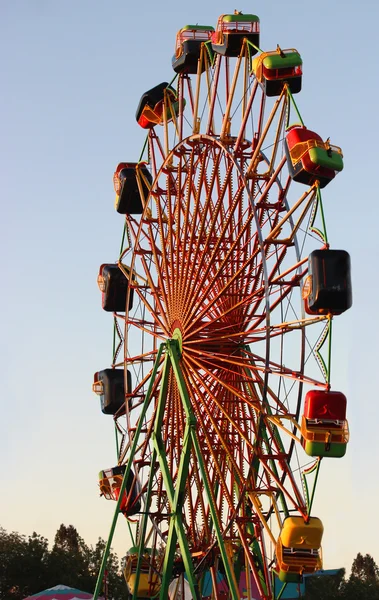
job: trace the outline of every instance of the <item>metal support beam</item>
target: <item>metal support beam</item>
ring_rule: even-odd
[[[171,476],[161,432],[166,401],[171,363],[170,343],[178,343],[167,341],[168,350],[163,371],[153,435],[153,441],[164,482],[171,511],[170,523],[163,568],[160,600],[166,600],[168,596],[168,587],[172,577],[172,571],[176,544],[178,540],[185,569],[193,598],[200,600],[200,591],[194,573],[192,561],[187,539],[184,529],[182,518],[182,512],[184,501],[184,494],[188,471],[191,449],[190,429],[194,424],[194,419],[187,419],[184,435],[181,455],[178,467],[178,473],[175,486]],[[180,391],[180,384],[176,377],[178,387]]]
[[[187,421],[192,424],[190,429],[192,442],[200,469],[208,499],[212,519],[228,582],[232,600],[239,600],[239,592],[238,587],[231,562],[225,546],[218,518],[216,507],[214,503],[205,463],[204,463],[196,428],[196,420],[193,413],[185,382],[181,370],[179,358],[180,358],[179,347],[177,340],[169,340],[167,343],[168,351],[186,415]]]

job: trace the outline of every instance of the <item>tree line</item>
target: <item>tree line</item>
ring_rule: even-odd
[[[48,540],[35,532],[27,537],[16,532],[9,533],[0,526],[0,600],[22,600],[28,596],[58,584],[62,584],[92,593],[95,587],[106,541],[100,538],[95,546],[88,546],[81,537],[75,527],[62,524],[56,532],[52,549],[48,548]],[[313,576],[307,578],[304,600],[379,600],[379,570],[374,560],[369,554],[363,555],[359,552],[353,562],[350,576],[346,577],[344,569],[331,576]],[[115,600],[125,600],[128,594],[122,572],[122,566],[116,554],[111,550],[107,565],[107,584],[108,598]]]
[[[330,576],[314,576],[307,578],[304,600],[379,600],[379,569],[371,555],[367,554],[364,556],[360,553],[358,553],[352,564],[351,573],[347,579],[344,569],[339,570],[336,575]]]
[[[48,540],[35,532],[27,537],[16,532],[7,533],[4,529],[0,527],[0,600],[22,600],[28,596],[59,584],[67,585],[90,593],[94,591],[106,541],[100,538],[94,547],[86,544],[73,525],[66,526],[62,524],[56,532],[52,549],[48,548]],[[107,564],[108,597],[117,600],[125,599],[127,591],[125,581],[122,575],[120,562],[116,554],[111,550]]]

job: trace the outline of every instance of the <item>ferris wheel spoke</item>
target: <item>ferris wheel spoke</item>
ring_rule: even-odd
[[[145,258],[142,254],[140,258],[147,280],[149,290],[154,291],[154,302],[156,306],[155,310],[153,311],[150,304],[147,302],[146,293],[139,293],[139,287],[135,288],[139,296],[149,312],[149,313],[153,315],[157,324],[158,324],[162,331],[168,332],[168,326],[165,307],[169,307],[170,305],[164,283],[164,273],[160,270],[158,273],[158,285],[155,285],[151,275],[151,271]],[[158,259],[156,251],[156,247],[152,245],[152,251],[155,264]],[[156,292],[159,288],[159,293]],[[157,317],[159,313],[160,317]]]
[[[301,371],[288,368],[271,360],[267,362],[265,358],[249,351],[245,350],[245,354],[251,358],[253,362],[252,370],[262,373],[268,373],[273,376],[277,376],[291,379],[301,383],[308,383],[313,385],[325,387],[325,383],[304,375]]]
[[[271,147],[271,158],[269,159],[269,163],[267,171],[265,175],[271,176],[275,173],[274,169],[277,156],[279,149],[279,144],[281,137],[284,137],[284,129],[286,113],[288,103],[287,103],[286,98],[282,105],[280,113],[276,130],[275,139]],[[284,165],[287,157],[283,156],[279,164],[280,168],[278,174]]]
[[[183,376],[189,390],[195,413],[199,423],[199,433],[198,435],[199,443],[204,459],[204,463],[208,465],[209,479],[211,485],[209,489],[211,496],[208,496],[208,503],[218,508],[218,513],[220,517],[222,512],[221,507],[225,501],[232,512],[234,508],[232,496],[230,494],[230,487],[226,478],[226,473],[221,465],[226,465],[226,460],[232,463],[236,473],[239,470],[232,456],[222,443],[216,444],[214,435],[218,436],[219,441],[223,440],[216,422],[214,427],[210,429],[207,423],[203,420],[205,415],[209,416],[212,422],[212,414],[197,410],[196,396],[193,395],[195,389],[199,393],[202,391],[197,388],[197,382],[192,378],[192,374],[190,370],[183,370]],[[222,529],[222,523],[219,519],[218,526]],[[213,437],[210,436],[212,431]]]
[[[214,286],[216,282],[225,271],[228,264],[228,260],[232,255],[233,251],[239,248],[239,243],[248,229],[252,217],[248,217],[247,220],[248,221],[238,233],[235,240],[229,246],[225,256],[222,256],[220,264],[215,268],[217,269],[212,276],[206,289],[210,289]],[[254,264],[255,257],[258,252],[257,250],[235,274],[228,277],[228,282],[222,290],[226,292],[229,286],[234,283],[243,272],[250,264]],[[198,290],[200,291],[202,285],[204,285],[213,268],[212,261],[209,266],[205,268],[205,271],[202,275],[202,277],[199,281]],[[222,236],[221,235],[212,254],[217,256],[216,252],[218,251],[221,245]],[[187,311],[193,309],[196,298],[191,303]],[[204,315],[204,308],[202,313],[198,314],[198,318],[202,318]],[[213,301],[212,305],[215,303],[220,295],[220,292]],[[189,318],[193,318],[193,311]],[[209,305],[208,310],[212,307]],[[247,279],[247,275],[245,274],[245,278]]]
[[[255,359],[245,345],[244,352],[248,358],[248,367],[244,367],[251,378],[251,371],[253,371],[255,380],[253,384],[260,391],[255,391],[254,394],[262,403],[264,413],[272,414],[273,409],[275,412],[274,414],[280,413],[282,415],[287,415],[288,411],[288,406],[279,397],[265,381],[263,375],[265,371],[259,372],[255,367]],[[270,397],[274,403],[273,407],[269,402]]]
[[[211,531],[209,525],[209,520],[210,516],[209,511],[209,507],[206,507],[206,502],[204,497],[205,491],[204,483],[201,479],[201,475],[199,467],[195,458],[194,457],[193,466],[194,478],[195,484],[195,488],[198,492],[195,502],[196,510],[196,515],[199,514],[202,524],[204,528],[204,536],[206,541],[210,542],[211,536]]]
[[[153,256],[156,264],[158,257],[158,251],[154,243],[148,244],[148,248],[143,246],[145,241],[154,239],[155,235],[150,226],[148,230],[151,237],[142,229],[142,222],[139,228],[140,236],[138,246],[136,243],[135,258],[138,258],[147,279],[140,284],[137,283],[141,276],[135,270],[135,259],[130,267],[134,275],[130,283],[130,287],[135,289],[140,299],[145,306],[149,314],[153,316],[156,322],[163,331],[167,330],[161,319],[157,316],[157,312],[164,317],[165,311],[160,301],[160,296],[165,293],[164,283],[162,278],[160,278],[160,295],[156,294],[156,300],[158,311],[154,310],[152,306],[148,301],[146,291],[148,287],[152,290],[156,289],[151,274],[150,266],[145,257],[147,255]],[[134,228],[131,228],[133,235],[136,236]]]
[[[208,207],[212,197],[211,193],[215,182],[216,170],[212,170],[209,191],[206,196],[205,205],[200,213],[199,209],[201,198],[201,186],[205,170],[206,163],[204,159],[200,168],[198,189],[195,192],[195,203],[193,212],[191,216],[185,224],[188,225],[190,221],[190,234],[188,246],[182,254],[182,268],[181,272],[185,285],[183,292],[183,298],[193,295],[194,271],[198,260],[198,256],[201,255],[200,244],[201,237],[206,226],[206,220]],[[190,206],[190,196],[191,190],[188,185],[187,206]]]
[[[214,135],[215,123],[215,110],[216,104],[218,97],[218,85],[220,78],[221,66],[222,62],[220,54],[215,58],[215,65],[213,70],[213,74],[211,92],[211,96],[209,108],[208,113],[208,120],[205,129],[206,134],[210,135]]]
[[[228,459],[235,472],[236,472],[240,478],[242,474],[233,456],[233,445],[229,447],[220,428],[214,415],[214,409],[217,408],[221,417],[221,422],[229,422],[228,429],[232,426],[240,430],[238,423],[232,419],[228,412],[218,400],[218,399],[212,392],[209,386],[203,381],[200,382],[195,375],[193,369],[186,369],[185,371],[188,380],[193,388],[197,393],[198,397],[201,397],[201,391],[203,387],[213,401],[213,411],[204,404],[198,409],[198,414],[206,415],[208,425],[212,423],[212,431],[216,433],[220,441],[220,450],[222,446],[228,455]],[[242,430],[238,431],[241,433],[243,441],[248,445],[250,444],[249,439],[244,438]],[[206,430],[210,430],[208,426]]]
[[[283,210],[284,205],[284,201],[286,197],[285,191],[286,189],[285,187],[284,189],[278,202],[277,202],[271,207],[268,201],[268,197],[270,192],[275,184],[277,184],[278,179],[286,163],[286,156],[282,157],[275,170],[270,174],[269,178],[263,179],[264,185],[258,188],[256,194],[254,194],[255,205],[257,209],[263,212],[273,208],[277,214],[277,220],[279,217],[279,211]]]
[[[217,170],[221,156],[219,155],[215,160],[212,172],[210,192],[206,196],[201,212],[197,213],[201,199],[201,185],[203,178],[203,171],[200,172],[199,183],[199,188],[196,194],[194,213],[190,236],[190,249],[193,244],[193,250],[191,260],[186,269],[185,274],[186,279],[190,282],[194,279],[194,272],[195,268],[201,269],[204,258],[205,251],[199,250],[202,242],[205,248],[209,247],[211,236],[213,233],[213,228],[219,215],[227,188],[228,184],[228,176],[230,176],[232,166],[230,165],[225,175],[224,184],[217,200],[216,206],[213,205],[212,194],[213,187],[216,180]],[[208,232],[205,239],[201,239],[207,226]],[[188,295],[188,286],[184,293]],[[202,165],[202,170],[205,165],[205,161]],[[195,240],[195,231],[196,233],[196,243]]]
[[[223,277],[225,282],[228,259],[236,248],[238,248],[244,234],[245,230],[239,231],[237,238],[231,243],[226,255],[222,257],[221,262],[215,267],[213,260],[222,246],[222,242],[227,225],[225,225],[224,230],[218,238],[214,247],[210,247],[211,253],[211,260],[209,260],[208,265],[201,269],[207,252],[203,251],[199,269],[200,277],[196,278],[197,282],[197,294],[193,296],[191,302],[187,308],[188,320],[192,320],[194,313],[196,300],[198,301],[201,290],[212,290],[217,282]],[[239,268],[237,272],[231,277],[225,289],[229,286],[238,283],[238,278],[249,263],[253,262],[255,257],[253,254],[243,267]],[[244,229],[250,227],[247,223]],[[214,302],[218,301],[215,298]]]
[[[191,222],[190,205],[190,200],[192,189],[192,182],[195,165],[194,164],[194,153],[190,153],[188,164],[183,165],[183,160],[180,161],[181,172],[187,171],[187,175],[184,179],[183,190],[180,195],[178,193],[177,203],[182,205],[184,208],[183,224],[181,230],[178,226],[177,253],[177,259],[178,288],[177,293],[184,298],[186,291],[186,278],[184,274],[188,258],[187,252],[180,252],[183,242],[183,232],[188,231]],[[191,235],[194,236],[194,229]],[[183,309],[181,305],[179,309]],[[188,246],[191,247],[191,242]]]
[[[187,177],[187,184],[186,207],[187,220],[186,223],[189,227],[188,246],[183,253],[183,257],[188,257],[187,252],[193,248],[193,252],[195,255],[198,249],[199,240],[204,230],[206,218],[206,211],[200,212],[200,204],[202,200],[201,195],[201,186],[204,176],[206,167],[208,163],[208,155],[204,152],[201,157],[201,162],[196,164],[192,161],[191,164],[193,165],[191,173],[191,177]],[[194,203],[192,213],[190,213],[190,198],[194,197]],[[197,177],[198,181],[197,188],[194,180],[197,172],[198,172]],[[190,152],[193,160],[194,152]],[[188,277],[188,271],[187,269],[185,276]],[[193,260],[192,255],[190,260]]]
[[[242,61],[242,52],[237,59],[234,72],[232,83],[227,95],[226,102],[226,106],[225,111],[221,125],[220,134],[220,139],[224,142],[225,136],[229,133],[230,125],[230,115],[238,78]]]
[[[307,510],[304,502],[297,487],[292,489],[295,493],[295,497],[289,492],[288,486],[284,486],[281,480],[277,478],[275,472],[268,464],[268,460],[264,460],[260,457],[260,462],[263,468],[268,476],[270,481],[272,480],[276,483],[277,488],[291,504],[296,511],[300,512],[305,518],[307,515]],[[287,476],[291,476],[291,472],[289,468],[286,472]]]
[[[216,414],[218,419],[225,423],[229,423],[228,427],[230,427],[241,436],[241,442],[252,449],[254,444],[251,441],[251,432],[246,429],[246,421],[243,428],[240,424],[240,415],[232,414],[230,408],[230,404],[236,404],[236,391],[238,391],[238,397],[252,407],[256,408],[257,404],[253,405],[236,387],[232,387],[229,383],[223,381],[223,378],[214,375],[212,381],[211,373],[204,369],[214,387],[218,383],[218,388],[217,395],[212,391],[212,387],[206,383],[206,381],[203,377],[200,383],[193,374],[191,378],[191,381],[200,395],[200,385],[204,390],[212,403],[209,409],[208,406],[202,405],[201,410],[207,415],[213,429],[216,425],[214,419],[214,414]],[[225,400],[225,394],[229,393],[229,402]],[[234,442],[229,452],[233,453]]]
[[[204,485],[201,479],[195,453],[192,448],[191,467],[189,481],[187,502],[189,514],[189,530],[188,535],[191,536],[193,547],[199,544],[203,544],[205,542],[209,544],[210,538],[210,530],[209,528],[206,513],[207,515],[204,496]],[[201,538],[199,529],[202,529],[205,540]]]
[[[183,138],[183,134],[185,114],[184,110],[185,110],[184,98],[185,96],[184,89],[185,83],[187,83],[188,97],[189,95],[191,109],[193,112],[193,102],[192,95],[191,82],[189,78],[184,78],[183,76],[179,76],[178,81],[179,108],[179,116],[178,142],[180,143]]]
[[[312,205],[316,196],[316,188],[312,188],[302,194],[298,200],[292,206],[282,217],[280,221],[272,230],[267,237],[267,241],[277,244],[289,244],[293,242],[293,239],[303,221],[307,215],[309,215]],[[278,239],[278,235],[282,233],[283,227],[289,225],[289,231],[286,238]],[[298,209],[301,209],[300,214],[296,216],[296,223],[292,225],[291,221],[292,217]]]
[[[280,292],[275,294],[271,290],[270,300],[270,304],[269,309],[270,313],[273,313],[275,309],[279,306],[283,306],[285,299],[290,305],[290,298],[293,292],[294,286],[299,287],[300,280],[300,276],[294,276],[291,282],[284,284],[279,287]],[[271,327],[275,328],[275,325],[270,324],[270,329]],[[271,295],[274,295],[274,298],[271,298]]]
[[[278,257],[277,263],[275,265],[269,275],[268,278],[270,285],[282,285],[286,282],[284,278],[292,274],[297,272],[297,276],[299,279],[303,279],[308,269],[304,268],[300,271],[300,269],[307,262],[307,258],[303,258],[295,262],[289,267],[283,271],[284,270],[280,271],[279,266],[281,266],[284,259],[288,251],[288,247],[284,245]],[[290,283],[294,279],[294,275],[292,275],[292,279],[287,282]]]
[[[254,149],[254,151],[246,170],[246,174],[248,177],[255,172],[259,163],[259,159],[263,144],[265,140],[278,110],[281,104],[287,105],[287,100],[284,88],[280,95],[275,102],[272,109],[270,114],[260,135],[259,139]]]
[[[149,142],[149,153],[151,157],[152,170],[154,179],[156,177],[159,169],[158,166],[163,159],[164,162],[165,156],[165,152],[163,146],[159,137],[154,130],[155,129],[150,129],[148,138]]]
[[[195,103],[192,99],[191,106],[193,114],[192,131],[193,135],[199,133],[199,129],[201,118],[199,115],[199,110],[200,94],[202,78],[202,67],[204,67],[207,90],[206,98],[205,102],[210,102],[210,91],[209,68],[210,67],[207,52],[204,46],[201,47],[196,80]]]
[[[134,288],[137,293],[140,299],[150,314],[153,315],[160,330],[161,333],[147,329],[148,333],[160,339],[165,336],[167,337],[169,335],[168,331],[169,331],[165,325],[158,316],[158,313],[154,309],[152,305],[148,300],[146,294],[142,293],[141,290],[136,287]],[[140,326],[139,328],[146,331],[146,327]]]
[[[242,146],[245,146],[245,139],[247,124],[249,117],[251,117],[251,110],[253,103],[255,99],[258,88],[258,83],[256,79],[252,86],[250,93],[249,98],[247,102],[245,111],[243,113],[243,117],[237,138],[236,139],[235,144],[233,148],[233,154],[236,154],[240,150]]]
[[[189,334],[192,336],[206,329],[210,323],[217,321],[220,325],[224,322],[221,320],[231,315],[236,315],[239,313],[239,309],[243,310],[245,307],[245,312],[246,314],[249,303],[259,294],[257,292],[248,295],[239,300],[238,296],[236,300],[233,297],[233,302],[231,306],[224,307],[225,300],[222,300],[223,296],[228,294],[230,288],[234,281],[238,282],[238,273],[232,277],[224,287],[219,290],[216,290],[213,295],[199,312],[197,312],[195,326],[199,323],[201,323],[200,327],[194,330],[190,329]],[[263,299],[259,298],[255,307],[259,306]],[[211,317],[209,322],[203,321],[205,316]],[[241,327],[240,337],[243,337],[243,328]],[[231,327],[236,325],[235,321],[231,321]],[[246,273],[250,274],[255,269],[251,269]],[[244,319],[240,316],[240,322],[243,323]],[[212,318],[212,311],[216,311],[213,316]],[[235,331],[232,335],[236,336]],[[191,316],[194,318],[195,314]]]
[[[189,354],[188,359],[192,365],[192,369],[195,367],[205,374],[206,378],[201,377],[204,382],[208,379],[219,388],[223,389],[231,393],[235,399],[235,401],[239,401],[236,399],[246,400],[252,408],[259,409],[259,406],[248,399],[243,395],[241,390],[235,385],[229,384],[228,373],[232,382],[234,375],[239,377],[238,381],[248,381],[255,382],[254,378],[247,378],[247,376],[238,372],[238,374],[234,371],[229,371],[224,368],[211,370],[207,368],[204,360],[197,360],[193,354]],[[223,378],[217,375],[217,371],[221,370],[224,377]]]

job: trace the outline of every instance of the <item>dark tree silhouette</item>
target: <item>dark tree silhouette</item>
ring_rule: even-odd
[[[342,598],[345,600],[379,600],[379,569],[371,555],[367,554],[364,556],[360,553],[358,553],[352,564],[352,568],[350,578],[343,584],[343,594]]]
[[[57,581],[62,581],[66,585],[79,588],[80,584],[87,583],[87,579],[89,562],[89,549],[79,535],[75,527],[71,525],[67,527],[62,524],[59,528],[55,536],[54,543],[49,559],[49,580],[52,585],[56,585]],[[92,591],[84,588],[83,591]]]
[[[369,582],[375,584],[379,583],[379,569],[371,555],[367,554],[364,556],[360,553],[358,553],[352,564],[351,576],[365,582]]]
[[[26,597],[58,584],[70,586],[92,593],[95,587],[105,545],[104,539],[99,538],[95,548],[87,546],[73,525],[66,526],[62,524],[56,533],[52,550],[48,550],[48,541],[34,532],[29,538],[14,532],[8,533],[0,527],[0,600],[22,600]],[[107,565],[108,597],[114,600],[124,600],[127,593],[126,584],[120,572],[120,565],[116,553],[110,552]]]
[[[315,576],[307,578],[306,589],[304,600],[379,600],[379,570],[373,558],[367,554],[364,556],[359,552],[357,556],[353,561],[351,575],[347,580],[344,576],[344,569],[340,570],[335,576]]]
[[[8,533],[2,528],[0,528],[0,598],[6,600],[20,600],[31,594],[35,593],[43,589],[44,584],[48,575],[48,563],[49,553],[47,540],[35,532],[27,538],[15,532]]]
[[[334,575],[327,575],[307,577],[305,600],[334,600],[340,598],[341,589],[344,579],[345,573],[345,569],[341,569]]]

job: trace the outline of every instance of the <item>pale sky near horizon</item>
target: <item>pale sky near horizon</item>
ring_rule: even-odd
[[[379,501],[377,422],[379,418],[376,378],[379,363],[377,302],[379,287],[376,272],[379,250],[376,215],[378,190],[378,81],[377,50],[378,4],[368,0],[359,3],[323,0],[316,3],[296,0],[231,4],[224,2],[134,2],[87,0],[0,0],[0,37],[3,91],[0,100],[2,122],[1,163],[3,290],[1,297],[1,364],[4,372],[1,398],[0,449],[2,472],[0,487],[0,526],[27,534],[37,531],[52,541],[60,523],[73,524],[87,543],[95,544],[98,536],[107,537],[115,505],[98,497],[97,473],[115,462],[112,418],[101,414],[98,398],[90,391],[94,372],[110,365],[112,344],[112,318],[102,310],[96,280],[99,264],[117,260],[123,220],[113,209],[112,171],[120,160],[137,160],[146,134],[135,122],[135,111],[141,94],[158,82],[172,79],[171,59],[177,30],[188,23],[216,24],[219,14],[240,10],[260,15],[262,48],[295,47],[301,52],[304,65],[303,91],[295,98],[310,127],[343,148],[345,168],[324,194],[328,235],[333,247],[346,249],[352,257],[353,309],[335,320],[333,339],[333,387],[347,394],[351,439],[344,459],[324,461],[313,510],[324,522],[324,568],[349,567],[357,552],[370,553],[379,564],[379,529],[376,511]],[[120,518],[113,547],[120,557],[127,551],[125,521]]]

